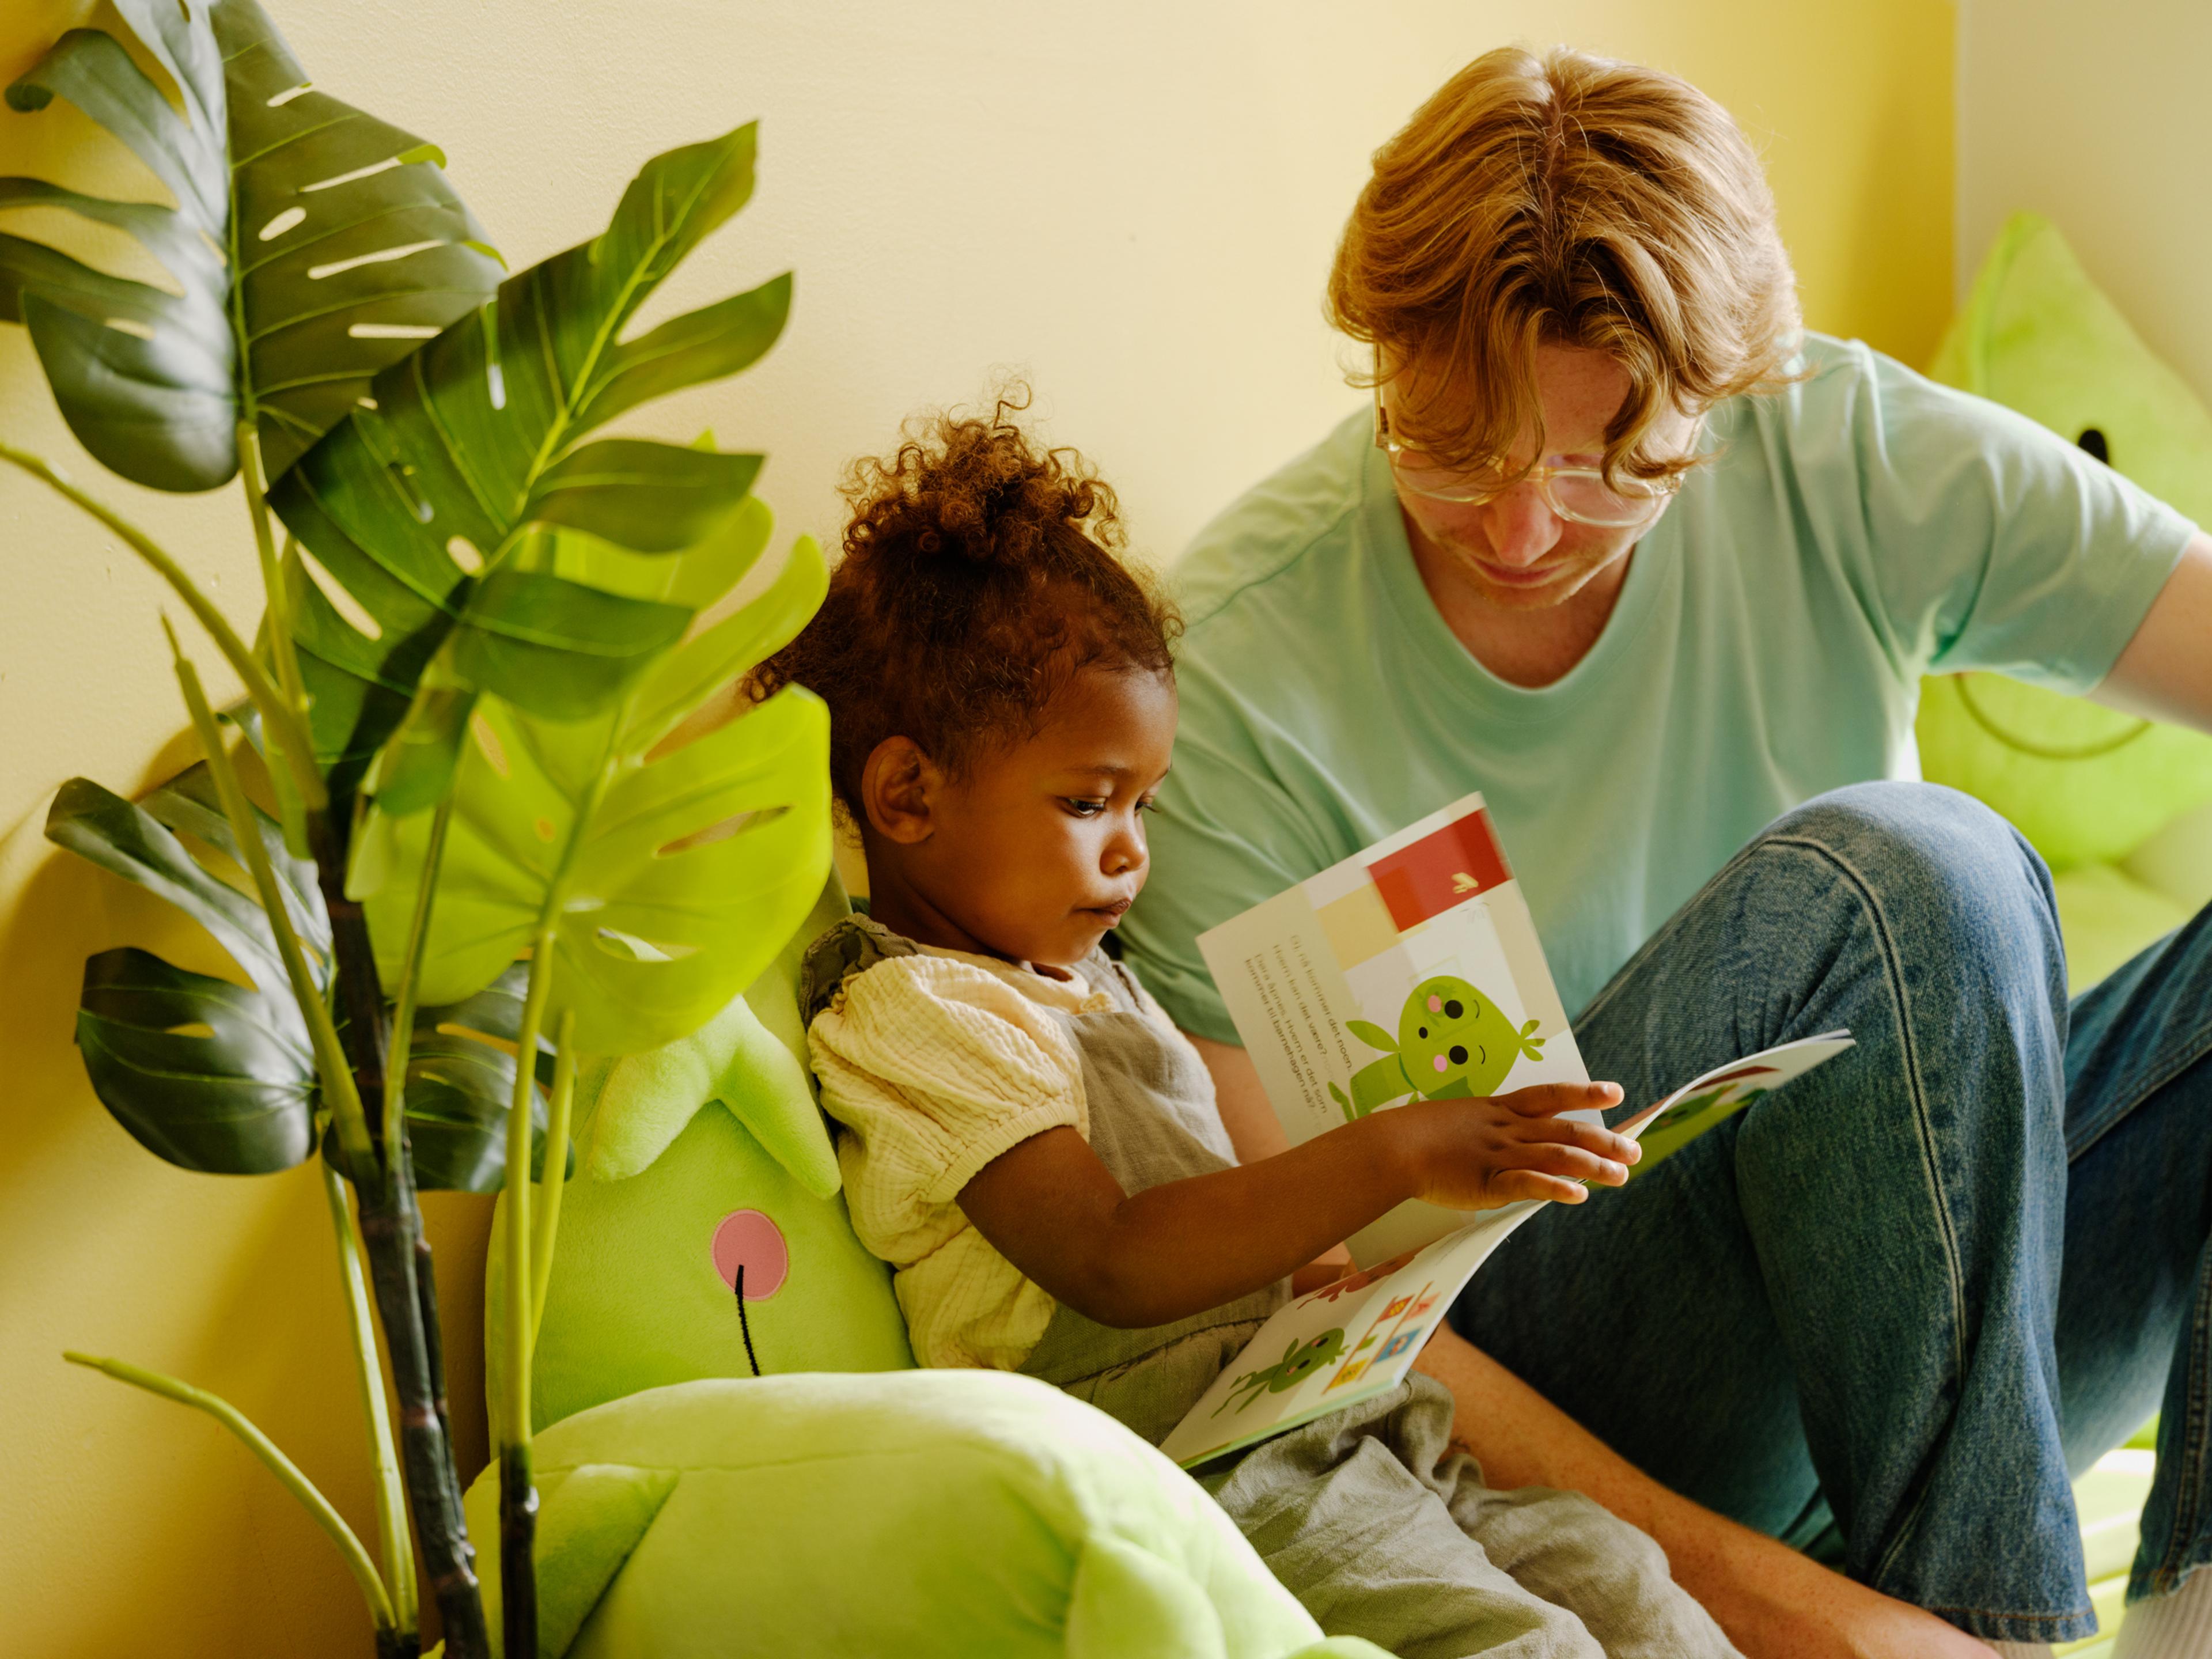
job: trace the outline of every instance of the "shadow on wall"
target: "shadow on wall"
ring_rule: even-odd
[[[140,1148],[92,1094],[71,1037],[83,958],[120,942],[140,945],[192,969],[240,979],[238,969],[204,933],[151,896],[44,841],[45,801],[0,839],[0,890],[13,891],[0,930],[0,1251],[7,1284],[46,1292],[0,1298],[0,1396],[9,1402],[11,1458],[39,1492],[74,1497],[40,1521],[86,1540],[66,1556],[66,1577],[20,1582],[0,1551],[0,1603],[9,1607],[10,1650],[67,1659],[149,1650],[319,1652],[333,1631],[365,1626],[357,1591],[324,1537],[244,1449],[212,1419],[64,1363],[64,1346],[132,1359],[220,1393],[261,1425],[326,1492],[362,1537],[374,1535],[367,1453],[328,1215],[313,1164],[271,1177],[228,1177],[178,1170]],[[492,1210],[489,1197],[427,1193],[422,1208],[440,1269],[440,1297],[457,1451],[465,1483],[487,1459],[482,1385],[483,1261]],[[189,732],[167,744],[139,786],[143,791],[198,757]],[[209,1584],[252,1587],[242,1606],[210,1600]]]

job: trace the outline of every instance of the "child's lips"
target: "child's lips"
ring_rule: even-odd
[[[1109,927],[1116,925],[1130,907],[1132,901],[1125,896],[1101,905],[1085,907],[1088,913],[1103,918]]]

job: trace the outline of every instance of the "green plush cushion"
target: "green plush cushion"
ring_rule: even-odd
[[[1032,1379],[994,1371],[916,1371],[692,1382],[646,1392],[563,1419],[536,1441],[540,1490],[541,1654],[599,1659],[775,1654],[784,1659],[873,1655],[1121,1659],[1389,1659],[1377,1647],[1350,1638],[1325,1640],[1308,1613],[1269,1575],[1223,1510],[1151,1446],[1097,1411]],[[493,1630],[498,1629],[496,1467],[467,1494]]]
[[[2024,213],[2006,225],[1929,371],[1934,378],[2010,406],[2073,442],[2096,431],[2112,467],[2200,523],[2212,522],[2212,416],[2182,380],[2154,356],[2082,270],[2054,226]],[[2015,823],[2055,870],[2118,861],[2177,815],[2212,798],[2212,738],[2169,727],[2151,727],[2100,706],[1983,673],[1927,682],[1917,727],[1924,776],[1977,795]]]
[[[805,1071],[795,983],[804,945],[849,908],[833,878],[814,914],[760,980],[693,1038],[601,1067],[579,1083],[576,1174],[564,1189],[556,1249],[533,1367],[532,1416],[538,1428],[591,1406],[673,1382],[798,1371],[890,1370],[914,1364],[886,1267],[860,1245],[845,1212],[834,1152]],[[495,1413],[501,1395],[505,1277],[495,1227],[487,1275],[487,1394]],[[714,1243],[726,1223],[748,1247],[752,1273],[743,1316]],[[782,1273],[764,1297],[762,1273]]]

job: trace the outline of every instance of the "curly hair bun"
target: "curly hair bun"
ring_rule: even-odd
[[[842,551],[820,611],[798,638],[756,671],[749,689],[760,698],[793,683],[810,689],[830,706],[832,782],[848,811],[856,811],[860,775],[867,757],[887,737],[906,736],[940,763],[957,769],[981,743],[1034,726],[1058,689],[1086,667],[1170,674],[1179,620],[1170,602],[1116,556],[1123,542],[1114,493],[1073,449],[1039,450],[1007,416],[1027,406],[1025,388],[1000,394],[990,419],[938,415],[910,425],[893,454],[855,462],[843,487],[850,508]]]
[[[1007,568],[1025,568],[1048,562],[1047,544],[1073,535],[1112,548],[1121,543],[1114,494],[1070,449],[1039,452],[1006,416],[1028,406],[1025,387],[1001,393],[991,419],[940,416],[908,437],[889,459],[863,459],[850,471],[842,491],[854,510],[843,540],[847,555],[896,550],[926,558],[941,556]]]

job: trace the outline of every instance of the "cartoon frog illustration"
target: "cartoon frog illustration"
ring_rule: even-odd
[[[1348,1122],[1411,1094],[1427,1098],[1472,1098],[1494,1094],[1519,1058],[1540,1059],[1544,1039],[1534,1036],[1538,1022],[1531,1018],[1517,1032],[1497,1006],[1465,979],[1441,975],[1419,983],[1407,996],[1396,1037],[1370,1022],[1358,1019],[1346,1022],[1352,1034],[1385,1054],[1353,1075],[1350,1097],[1332,1082],[1329,1091]]]
[[[1318,1370],[1340,1358],[1345,1351],[1345,1331],[1333,1328],[1313,1337],[1302,1345],[1294,1340],[1286,1346],[1283,1358],[1274,1365],[1240,1375],[1212,1415],[1218,1416],[1232,1403],[1239,1413],[1247,1408],[1261,1392],[1282,1393],[1290,1390]]]

